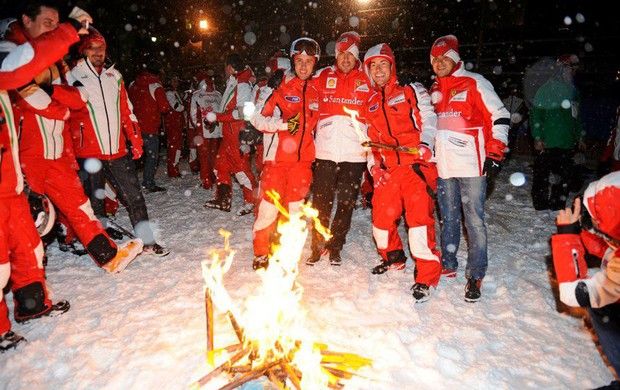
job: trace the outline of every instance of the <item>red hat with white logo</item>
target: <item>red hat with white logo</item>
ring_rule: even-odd
[[[357,60],[359,60],[359,55],[361,43],[361,39],[358,33],[353,31],[342,33],[336,42],[335,51],[336,58],[339,53],[347,51],[354,55]]]
[[[452,59],[456,63],[460,61],[460,57],[458,51],[458,40],[456,36],[452,35],[447,35],[439,38],[434,42],[431,49],[430,57],[431,63],[435,57],[441,56],[445,56]]]
[[[618,200],[620,197],[620,170],[603,176],[600,180],[590,183],[584,192],[583,203],[591,217],[594,227],[601,232],[615,240],[620,240],[620,203]]]
[[[88,34],[81,35],[80,38],[78,52],[80,54],[82,54],[84,50],[91,44],[95,42],[102,43],[105,47],[106,43],[105,39],[94,27],[90,26],[88,30]]]

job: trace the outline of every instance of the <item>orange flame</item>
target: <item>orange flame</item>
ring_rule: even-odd
[[[318,212],[305,204],[299,213],[289,214],[279,201],[279,193],[269,192],[275,205],[287,219],[279,224],[277,229],[280,234],[280,244],[274,248],[267,269],[256,271],[262,282],[245,301],[242,310],[237,309],[224,286],[223,274],[229,270],[235,252],[229,248],[229,232],[220,231],[225,240],[225,248],[221,251],[213,251],[210,266],[205,260],[202,264],[204,278],[214,304],[220,311],[233,313],[243,328],[245,346],[250,346],[253,352],[251,364],[255,367],[268,360],[284,359],[291,362],[302,373],[301,386],[308,389],[327,388],[329,377],[321,367],[321,353],[303,326],[306,312],[301,305],[303,288],[296,280],[298,273],[298,265],[308,233],[307,217],[312,218],[321,232],[331,238],[329,231],[321,226],[317,219]]]

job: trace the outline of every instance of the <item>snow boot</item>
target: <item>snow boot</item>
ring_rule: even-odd
[[[231,208],[232,198],[232,189],[230,185],[224,184],[217,184],[216,194],[216,198],[212,200],[207,201],[204,205],[205,208],[218,209],[226,212],[230,212]]]
[[[342,259],[340,254],[340,250],[331,250],[329,255],[330,263],[333,266],[340,266],[342,262]]]
[[[58,242],[60,250],[64,252],[69,252],[77,256],[82,256],[88,253],[79,240],[75,239],[68,243],[61,239],[59,239]]]
[[[162,257],[166,256],[170,253],[169,249],[163,247],[156,243],[152,243],[154,244],[144,245],[143,248],[143,253],[146,254],[153,255],[158,257]]]
[[[16,348],[19,343],[28,341],[25,338],[9,330],[0,336],[0,353],[1,353],[11,348]]]
[[[269,263],[269,256],[267,255],[258,255],[254,257],[253,264],[253,268],[255,271],[261,269],[267,270]]]
[[[467,283],[465,287],[465,295],[464,300],[471,303],[478,302],[481,297],[481,286],[482,280],[477,280],[473,278],[468,278]]]
[[[41,282],[35,282],[18,289],[13,292],[14,301],[16,302],[14,317],[18,323],[24,323],[32,319],[47,316],[55,317],[62,314],[69,310],[70,306],[69,302],[64,300],[54,303],[48,307],[45,302],[45,291]]]
[[[112,227],[109,227],[105,229],[110,238],[114,240],[122,240],[124,236],[124,234],[120,231]]]
[[[320,261],[322,256],[328,252],[324,248],[322,251],[314,250],[312,250],[312,252],[310,256],[306,259],[305,263],[308,265],[313,266]]]
[[[417,303],[421,303],[429,300],[431,295],[430,286],[420,283],[416,283],[412,286],[411,291],[412,289],[412,294]]]
[[[254,204],[252,203],[247,203],[246,201],[242,207],[242,208],[237,211],[236,214],[238,216],[242,216],[253,213],[254,209]]]
[[[117,253],[115,257],[103,265],[102,266],[103,269],[108,272],[114,274],[122,272],[143,250],[143,243],[141,239],[133,239],[135,240],[130,240],[120,245],[117,249]]]
[[[402,250],[396,250],[387,253],[387,260],[383,260],[380,264],[372,268],[371,273],[374,274],[381,274],[385,273],[389,270],[404,270],[406,265],[406,256]]]

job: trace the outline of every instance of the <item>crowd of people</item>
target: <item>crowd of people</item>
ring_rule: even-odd
[[[360,193],[365,205],[372,209],[372,233],[381,262],[369,271],[377,275],[404,269],[407,258],[399,232],[401,218],[405,224],[410,254],[415,266],[412,294],[415,302],[426,302],[442,278],[455,279],[459,264],[457,254],[464,223],[468,246],[465,268],[465,302],[479,302],[488,261],[484,205],[509,149],[509,133],[519,126],[523,100],[501,100],[488,80],[464,66],[455,35],[440,36],[431,46],[430,63],[436,78],[428,90],[422,83],[399,83],[395,55],[387,42],[368,48],[362,60],[362,38],[354,31],[342,33],[336,41],[334,65],[318,69],[321,53],[319,42],[307,37],[298,38],[287,51],[279,51],[268,61],[265,77],[258,79],[239,53],[228,54],[224,66],[225,90],[218,93],[212,75],[200,72],[195,78],[192,91],[180,92],[178,75],[164,77],[160,63],[150,60],[127,88],[121,73],[106,60],[106,39],[91,25],[91,16],[75,7],[64,23],[59,23],[59,9],[44,2],[32,2],[16,20],[7,24],[0,47],[2,115],[0,197],[0,286],[11,285],[17,322],[67,312],[69,302],[48,300],[44,271],[44,247],[34,222],[24,188],[48,201],[57,212],[65,245],[79,242],[99,267],[110,273],[120,273],[141,253],[165,257],[170,251],[156,243],[143,194],[167,191],[155,183],[161,133],[167,136],[167,176],[180,177],[179,163],[186,150],[189,165],[207,191],[215,187],[215,199],[207,200],[203,207],[231,213],[234,181],[240,184],[243,202],[236,215],[253,214],[254,270],[269,268],[270,253],[278,242],[277,224],[286,217],[276,203],[296,214],[304,202],[311,199],[321,225],[332,232],[328,240],[318,225],[313,227],[310,256],[304,261],[310,267],[327,258],[333,267],[343,264],[342,251]],[[617,349],[604,348],[613,364],[618,364],[618,328],[620,208],[613,200],[620,187],[619,173],[611,173],[587,188],[583,202],[560,212],[553,249],[562,300],[572,305],[590,307],[592,318],[612,318],[613,329],[606,320],[593,320],[595,327],[606,330]],[[558,58],[557,76],[541,87],[530,110],[530,125],[536,151],[532,195],[535,210],[562,210],[566,206],[570,169],[575,147],[584,148],[578,93],[572,82],[578,59],[571,55]],[[0,351],[16,346],[25,338],[12,332],[5,300],[0,295]],[[584,227],[581,238],[596,247],[589,251],[604,259],[604,271],[588,280],[578,228],[579,220]],[[119,232],[110,223],[109,198],[116,198],[126,207],[134,232]],[[616,171],[620,154],[619,137],[615,131],[603,156]],[[141,183],[133,160],[144,161]],[[559,174],[549,194],[549,173]],[[435,230],[437,212],[441,234],[438,246]],[[72,46],[73,54],[67,64],[62,58]]]

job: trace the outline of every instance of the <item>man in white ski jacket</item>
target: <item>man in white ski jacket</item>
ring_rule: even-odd
[[[447,277],[455,277],[458,263],[456,258],[460,240],[461,214],[462,207],[468,236],[468,256],[465,275],[468,280],[464,299],[469,302],[479,301],[481,295],[480,287],[487,270],[487,234],[484,219],[484,207],[487,185],[495,180],[499,172],[508,138],[510,115],[490,83],[481,75],[465,70],[458,52],[458,40],[454,35],[437,38],[429,56],[437,78],[431,89],[431,99],[437,115],[437,132],[435,146],[438,174],[438,195],[442,224],[441,238],[443,275]]]
[[[215,163],[219,146],[222,139],[222,125],[217,123],[209,123],[206,118],[208,112],[217,112],[220,106],[222,100],[222,96],[218,91],[214,90],[214,82],[211,77],[205,76],[199,83],[199,87],[192,95],[190,101],[190,110],[189,121],[195,130],[195,135],[192,141],[196,146],[199,162],[200,160],[200,178],[204,189],[211,189],[216,179],[214,168]]]
[[[324,68],[319,71],[313,81],[320,95],[319,102],[319,119],[315,135],[316,158],[313,172],[312,193],[312,206],[318,210],[321,224],[329,228],[334,236],[324,245],[321,234],[314,229],[312,237],[312,253],[305,263],[312,265],[320,260],[321,254],[329,252],[330,263],[337,266],[341,264],[341,251],[351,224],[352,213],[359,193],[362,175],[366,169],[367,151],[361,144],[366,138],[366,126],[361,118],[360,129],[356,131],[351,116],[343,110],[347,108],[359,113],[364,111],[364,106],[371,93],[367,77],[361,69],[361,63],[359,59],[360,37],[356,32],[344,32],[336,42],[335,65]],[[330,221],[336,195],[337,203],[334,218]]]

